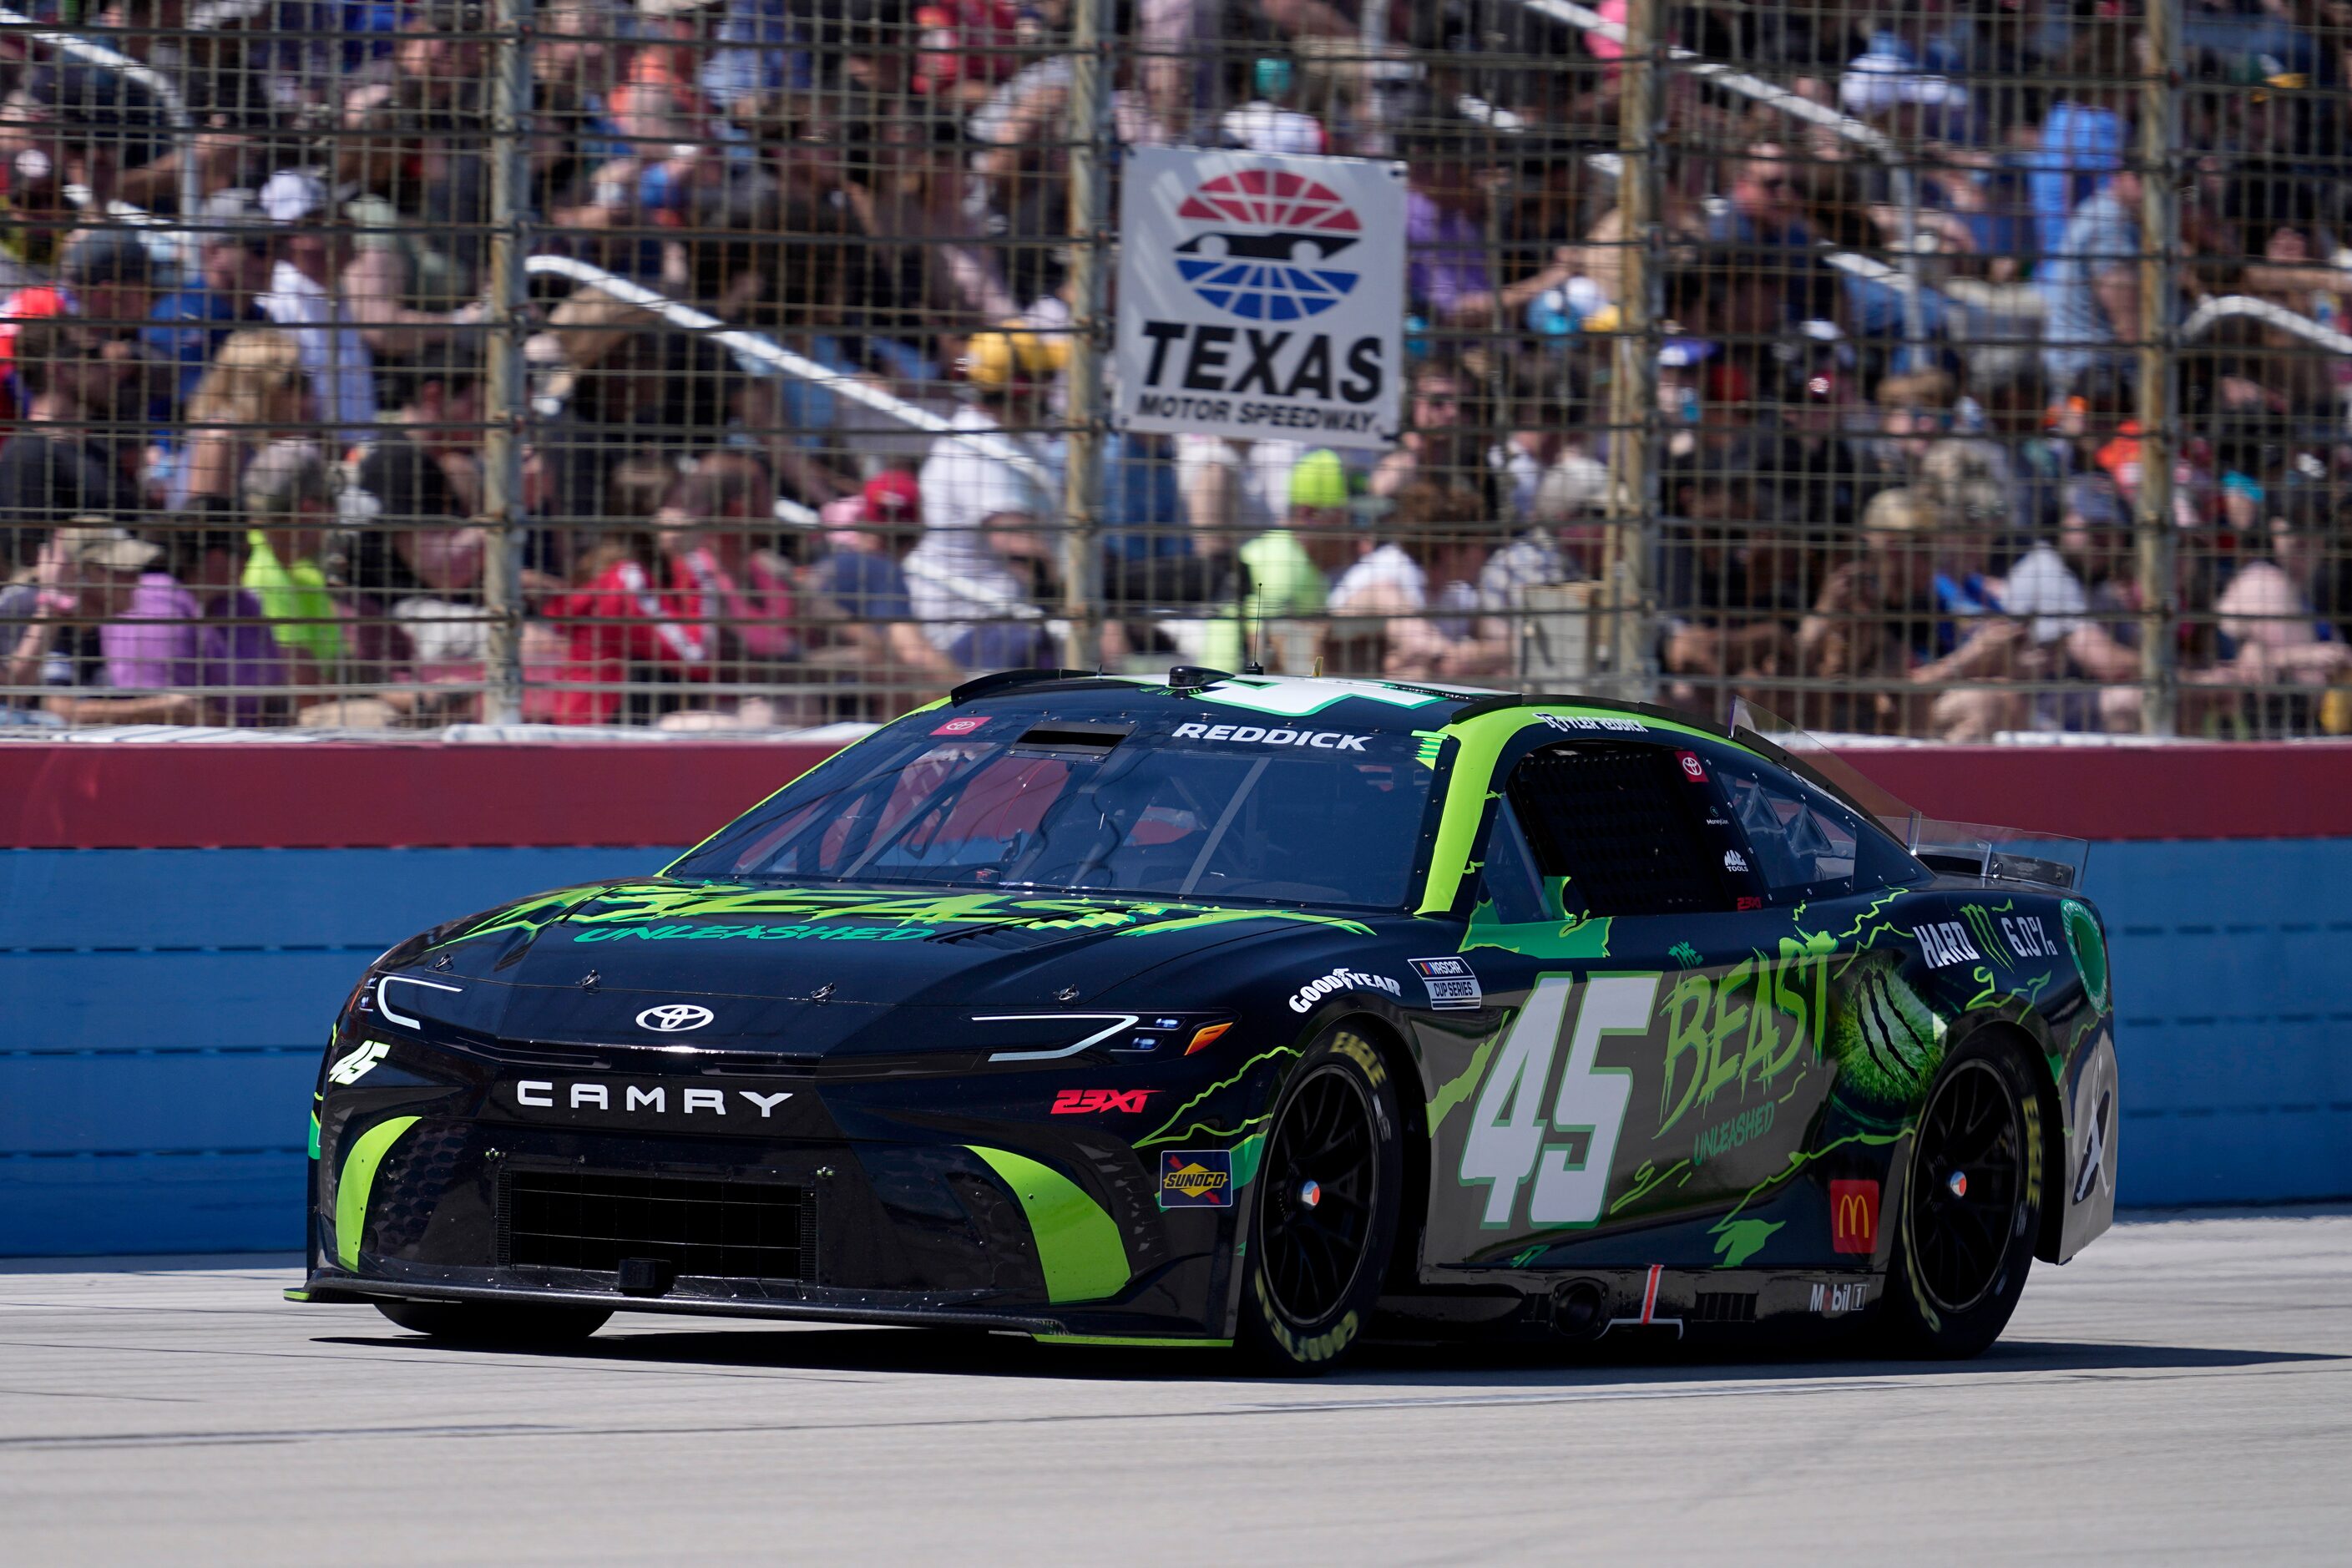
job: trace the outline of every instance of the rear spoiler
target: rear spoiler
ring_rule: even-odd
[[[2067,890],[2079,889],[2086,870],[2089,845],[2082,839],[1986,825],[1937,821],[1912,813],[1881,813],[1877,819],[1921,862],[1938,873],[1977,878],[1989,882],[2013,881]]]

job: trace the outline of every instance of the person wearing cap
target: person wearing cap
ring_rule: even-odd
[[[242,328],[270,325],[271,319],[259,304],[259,295],[268,289],[276,258],[277,237],[257,198],[249,190],[218,192],[206,202],[203,215],[197,277],[193,281],[158,300],[141,336],[152,353],[176,369],[170,409],[173,414],[193,395],[209,361],[231,333]]]
[[[1359,545],[1351,531],[1349,479],[1339,456],[1330,449],[1307,451],[1290,467],[1288,505],[1282,523],[1242,542],[1235,553],[1245,574],[1236,616],[1209,623],[1201,658],[1208,668],[1238,670],[1254,660],[1279,673],[1305,674],[1312,668],[1312,624],[1326,613],[1331,577],[1355,559]]]
[[[0,419],[20,411],[30,397],[14,374],[17,334],[24,321],[68,316],[85,324],[84,338],[101,345],[98,351],[110,360],[122,362],[133,356],[126,352],[152,306],[153,260],[134,229],[106,227],[80,230],[66,245],[58,269],[59,282],[18,289],[0,308]]]
[[[856,668],[866,680],[888,688],[893,699],[922,700],[963,679],[963,666],[931,642],[915,618],[908,579],[901,563],[923,535],[922,493],[914,475],[893,468],[868,479],[859,498],[858,520],[853,526],[864,536],[857,549],[835,549],[804,571],[803,582],[824,646],[810,656],[815,664]]]
[[[341,276],[354,256],[354,237],[320,177],[308,171],[284,170],[271,176],[259,192],[259,204],[271,220],[286,228],[286,238],[258,304],[275,323],[296,331],[321,416],[339,428],[338,439],[348,444],[366,439],[376,416],[373,358],[355,313],[341,290]]]
[[[1046,530],[1060,517],[1060,458],[1035,428],[1046,416],[1046,395],[1060,362],[1054,342],[1031,331],[1003,329],[972,334],[961,362],[966,399],[951,420],[951,433],[935,440],[919,475],[924,536],[904,560],[913,608],[931,643],[973,670],[1026,666],[1049,654],[1034,603],[1039,577],[1055,572],[1058,540]]]
[[[191,692],[204,697],[211,721],[243,726],[283,721],[291,716],[289,703],[273,690],[287,684],[289,658],[273,637],[259,598],[240,584],[249,549],[241,529],[175,530],[166,557],[142,574],[123,614],[100,629],[109,685],[119,689],[158,689]]]
[[[2129,516],[2112,483],[2104,475],[2084,475],[2066,481],[2062,491],[2062,517],[2056,540],[2039,539],[2011,565],[2002,584],[2001,601],[2010,613],[2023,618],[2038,675],[2131,688],[2127,695],[2137,705],[2140,662],[2132,618],[2136,612]],[[2051,729],[2105,730],[2097,694],[2041,693],[2035,700],[2036,713]]]
[[[202,700],[188,692],[111,695],[104,629],[129,608],[143,574],[162,556],[158,547],[131,538],[102,518],[89,517],[60,530],[45,544],[31,580],[0,591],[0,624],[21,624],[0,669],[0,687],[47,687],[39,710],[66,725],[194,723],[203,717]]]

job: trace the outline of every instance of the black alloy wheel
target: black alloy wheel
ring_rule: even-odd
[[[1270,1140],[1265,1169],[1264,1223],[1260,1237],[1270,1287],[1279,1310],[1298,1321],[1326,1318],[1345,1299],[1365,1260],[1371,1235],[1377,1173],[1371,1106],[1360,1083],[1336,1064],[1328,1064],[1309,1076],[1292,1099]]]
[[[1976,1355],[2000,1335],[2022,1291],[2041,1225],[2044,1158],[2041,1109],[2024,1049],[1997,1034],[1973,1040],[1948,1058],[1927,1097],[1916,1128],[1895,1245],[1885,1289],[1884,1328],[1895,1352],[1948,1358]]]
[[[1380,1051],[1362,1035],[1342,1025],[1327,1030],[1304,1054],[1276,1104],[1249,1202],[1255,1221],[1244,1238],[1239,1343],[1263,1364],[1286,1374],[1327,1371],[1349,1351],[1370,1321],[1394,1247],[1402,1204],[1403,1161],[1396,1089]]]
[[[1994,1286],[2010,1243],[2022,1198],[2023,1162],[2020,1115],[2011,1089],[1991,1064],[1979,1058],[1964,1064],[1940,1085],[1922,1121],[1908,1202],[1913,1205],[1912,1234],[1919,1239],[1916,1263],[1930,1300],[1944,1312],[1964,1312],[1979,1303]]]

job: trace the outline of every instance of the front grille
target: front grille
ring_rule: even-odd
[[[624,1258],[646,1258],[665,1260],[681,1276],[802,1280],[814,1251],[814,1205],[803,1188],[782,1184],[593,1173],[515,1171],[503,1183],[499,1220],[501,1260],[508,1265],[614,1272]]]

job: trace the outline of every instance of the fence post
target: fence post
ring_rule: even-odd
[[[1650,696],[1651,590],[1656,416],[1656,323],[1661,295],[1657,147],[1658,71],[1665,57],[1664,29],[1666,0],[1629,0],[1621,80],[1618,195],[1622,242],[1621,296],[1611,384],[1607,548],[1601,596],[1609,607],[1611,689],[1621,698]]]
[[[2139,300],[2137,403],[2140,458],[2134,517],[2140,609],[2142,729],[2147,734],[2175,734],[2179,723],[2178,624],[2179,612],[2173,496],[2177,450],[2175,289],[2179,173],[2174,134],[2179,77],[2179,0],[2152,0],[2147,10],[2146,50],[2140,96],[2141,237],[2137,289]]]
[[[1068,130],[1069,204],[1068,227],[1073,289],[1073,323],[1068,367],[1068,437],[1064,500],[1063,579],[1066,628],[1065,664],[1071,668],[1094,668],[1099,663],[1101,604],[1098,540],[1103,449],[1107,430],[1103,363],[1106,251],[1109,237],[1108,165],[1116,152],[1108,84],[1110,0],[1077,0],[1073,19],[1073,55]]]
[[[489,614],[484,720],[494,724],[514,724],[521,720],[523,608],[520,580],[523,500],[524,422],[529,409],[524,358],[526,263],[529,248],[529,185],[525,163],[532,91],[530,31],[534,0],[494,0],[492,15],[495,32],[490,123],[488,271],[483,496],[485,542],[483,604]]]

